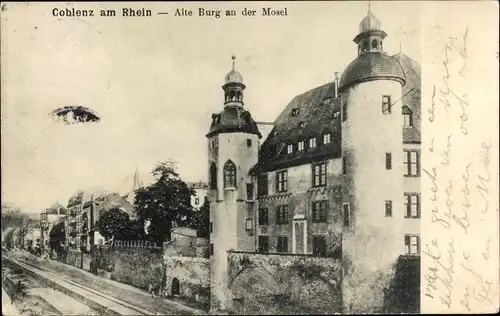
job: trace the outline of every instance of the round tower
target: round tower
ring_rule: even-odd
[[[405,251],[404,239],[403,158],[401,100],[405,77],[402,67],[395,59],[385,53],[383,49],[383,42],[387,34],[382,30],[380,21],[369,10],[367,16],[359,24],[359,34],[353,39],[357,45],[358,57],[347,66],[340,79],[339,90],[341,94],[342,114],[342,141],[344,170],[343,215],[343,261],[344,265],[343,288],[343,299],[345,312],[377,312],[383,305],[383,288],[387,286],[391,280],[392,266]]]
[[[259,140],[261,136],[257,126],[250,113],[244,108],[243,93],[246,87],[243,83],[243,77],[235,68],[235,58],[233,54],[233,68],[225,77],[225,81],[222,87],[224,94],[224,109],[219,113],[213,114],[209,132],[206,136],[208,141],[209,185],[208,197],[210,202],[210,260],[211,308],[213,312],[232,309],[232,296],[228,286],[228,250],[249,251],[255,251],[255,244],[253,235],[245,229],[247,219],[252,218],[253,206],[251,202],[253,198],[253,188],[252,181],[249,171],[258,161]]]

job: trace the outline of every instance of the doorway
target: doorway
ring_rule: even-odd
[[[179,295],[180,293],[180,284],[178,279],[177,278],[173,278],[172,283],[172,291],[171,289],[172,296],[175,295]]]

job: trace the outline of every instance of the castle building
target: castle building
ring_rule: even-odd
[[[389,55],[382,47],[387,34],[382,30],[380,21],[369,11],[359,26],[359,33],[354,39],[357,49],[357,56],[334,81],[312,89],[293,98],[274,122],[274,127],[264,142],[260,145],[261,134],[256,123],[244,105],[244,85],[242,76],[235,68],[233,55],[233,69],[225,76],[223,111],[213,115],[209,132],[206,136],[208,141],[210,223],[211,297],[216,309],[231,308],[231,295],[227,285],[227,250],[267,253],[290,253],[328,257],[343,260],[342,299],[345,312],[367,312],[370,306],[380,305],[381,291],[374,291],[374,287],[381,287],[381,276],[390,275],[392,268],[400,256],[420,256],[420,66],[405,54]]]

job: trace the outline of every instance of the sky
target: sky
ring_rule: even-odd
[[[172,159],[177,162],[181,177],[186,181],[207,181],[207,148],[205,135],[208,131],[211,114],[222,110],[224,76],[232,69],[231,55],[236,54],[236,68],[243,76],[247,88],[244,95],[245,105],[256,121],[272,122],[294,96],[333,80],[336,72],[340,72],[356,57],[357,48],[352,40],[357,34],[360,21],[367,15],[368,2],[349,1],[345,2],[251,2],[112,3],[9,3],[1,16],[1,84],[1,115],[2,201],[12,203],[26,212],[38,212],[57,201],[65,204],[76,190],[103,190],[125,194],[131,189],[134,171],[138,168],[145,185],[152,180],[150,172],[157,162]],[[389,53],[399,53],[401,43],[402,51],[420,63],[420,10],[418,2],[373,1],[370,8],[388,35],[384,42],[384,49]],[[174,13],[177,8],[198,9],[233,9],[239,12],[246,7],[257,10],[258,16],[263,7],[288,8],[287,17],[175,17]],[[74,8],[79,9],[116,9],[119,13],[123,7],[152,9],[152,17],[53,17],[52,9]],[[100,123],[67,125],[54,122],[47,114],[65,105],[80,105],[92,108],[101,118]]]

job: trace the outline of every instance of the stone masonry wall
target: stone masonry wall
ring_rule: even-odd
[[[194,257],[164,256],[163,260],[166,271],[166,293],[168,297],[174,294],[186,299],[208,305],[210,297],[210,281],[209,277],[210,273],[210,267],[209,260],[205,258]],[[172,292],[177,290],[175,289],[178,288],[179,294],[174,293]]]
[[[341,292],[342,266],[340,260],[332,258],[297,255],[259,254],[254,253],[230,252],[228,256],[229,264],[228,279],[233,298],[233,312],[237,314],[327,314],[340,313],[342,309],[342,296]]]

